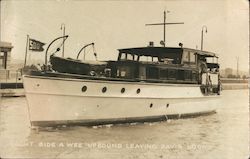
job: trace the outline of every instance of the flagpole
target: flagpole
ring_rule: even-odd
[[[25,56],[24,67],[26,66],[27,57],[28,47],[29,39],[29,35],[27,35],[26,48]]]
[[[166,25],[181,24],[185,24],[182,22],[178,22],[170,23],[166,22],[166,13],[169,13],[171,11],[165,11],[164,9],[163,23],[156,23],[150,24],[146,24],[146,26],[153,25],[163,25],[163,44],[161,43],[162,41],[159,43],[162,45],[165,47],[166,47]]]
[[[165,37],[166,23],[166,11],[164,9],[164,25],[163,23],[164,29],[164,34],[163,32],[164,36],[164,48],[165,46]]]

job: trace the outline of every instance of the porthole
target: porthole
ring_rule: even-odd
[[[122,88],[121,91],[121,93],[124,93],[125,92],[125,88]]]
[[[82,92],[86,92],[87,90],[87,86],[83,86],[82,88]]]
[[[136,92],[138,93],[136,94],[139,94],[141,90],[140,89],[139,87]]]
[[[107,91],[107,87],[103,87],[102,89],[102,93],[105,93]]]
[[[154,107],[153,106],[152,102],[150,105],[150,108]]]

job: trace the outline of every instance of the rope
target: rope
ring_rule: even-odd
[[[53,56],[62,49],[59,49],[62,47],[65,41],[65,38],[62,43],[61,42],[59,46],[57,45],[58,46],[53,49],[52,50],[51,52],[53,53],[48,54]],[[50,64],[50,60],[49,58],[49,62]]]
[[[166,114],[165,116],[166,120],[168,120],[168,116]]]
[[[60,48],[63,46],[65,40],[63,40],[63,42],[58,45],[60,46],[56,45],[58,46],[53,49],[52,49],[51,53],[53,51],[55,52],[51,54],[53,55],[57,52],[61,50]]]

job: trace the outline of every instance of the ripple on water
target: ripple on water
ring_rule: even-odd
[[[7,156],[22,158],[63,158],[151,158],[166,158],[170,157],[182,159],[183,158],[191,159],[196,158],[224,158],[228,159],[243,158],[248,155],[248,90],[236,90],[234,91],[224,91],[221,99],[221,105],[216,114],[194,118],[175,120],[169,120],[164,122],[146,123],[138,123],[114,125],[108,125],[92,127],[83,127],[81,126],[67,127],[30,129],[25,98],[3,98],[0,113],[1,113],[0,122],[1,143],[7,144],[1,147],[1,153]],[[112,149],[107,147],[113,143]],[[9,143],[25,143],[23,144],[10,144]],[[64,144],[64,147],[60,147],[59,144]],[[71,147],[73,143],[77,147]]]

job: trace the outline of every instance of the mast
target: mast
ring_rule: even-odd
[[[26,66],[27,56],[29,44],[29,35],[27,35],[26,46],[25,55],[24,68]]]
[[[155,25],[163,25],[163,41],[164,43],[163,45],[165,48],[166,44],[166,25],[180,24],[184,24],[184,22],[167,23],[166,20],[166,12],[164,9],[164,16],[163,23],[156,23],[150,24],[146,24],[146,26]],[[167,11],[168,14],[170,11]]]

